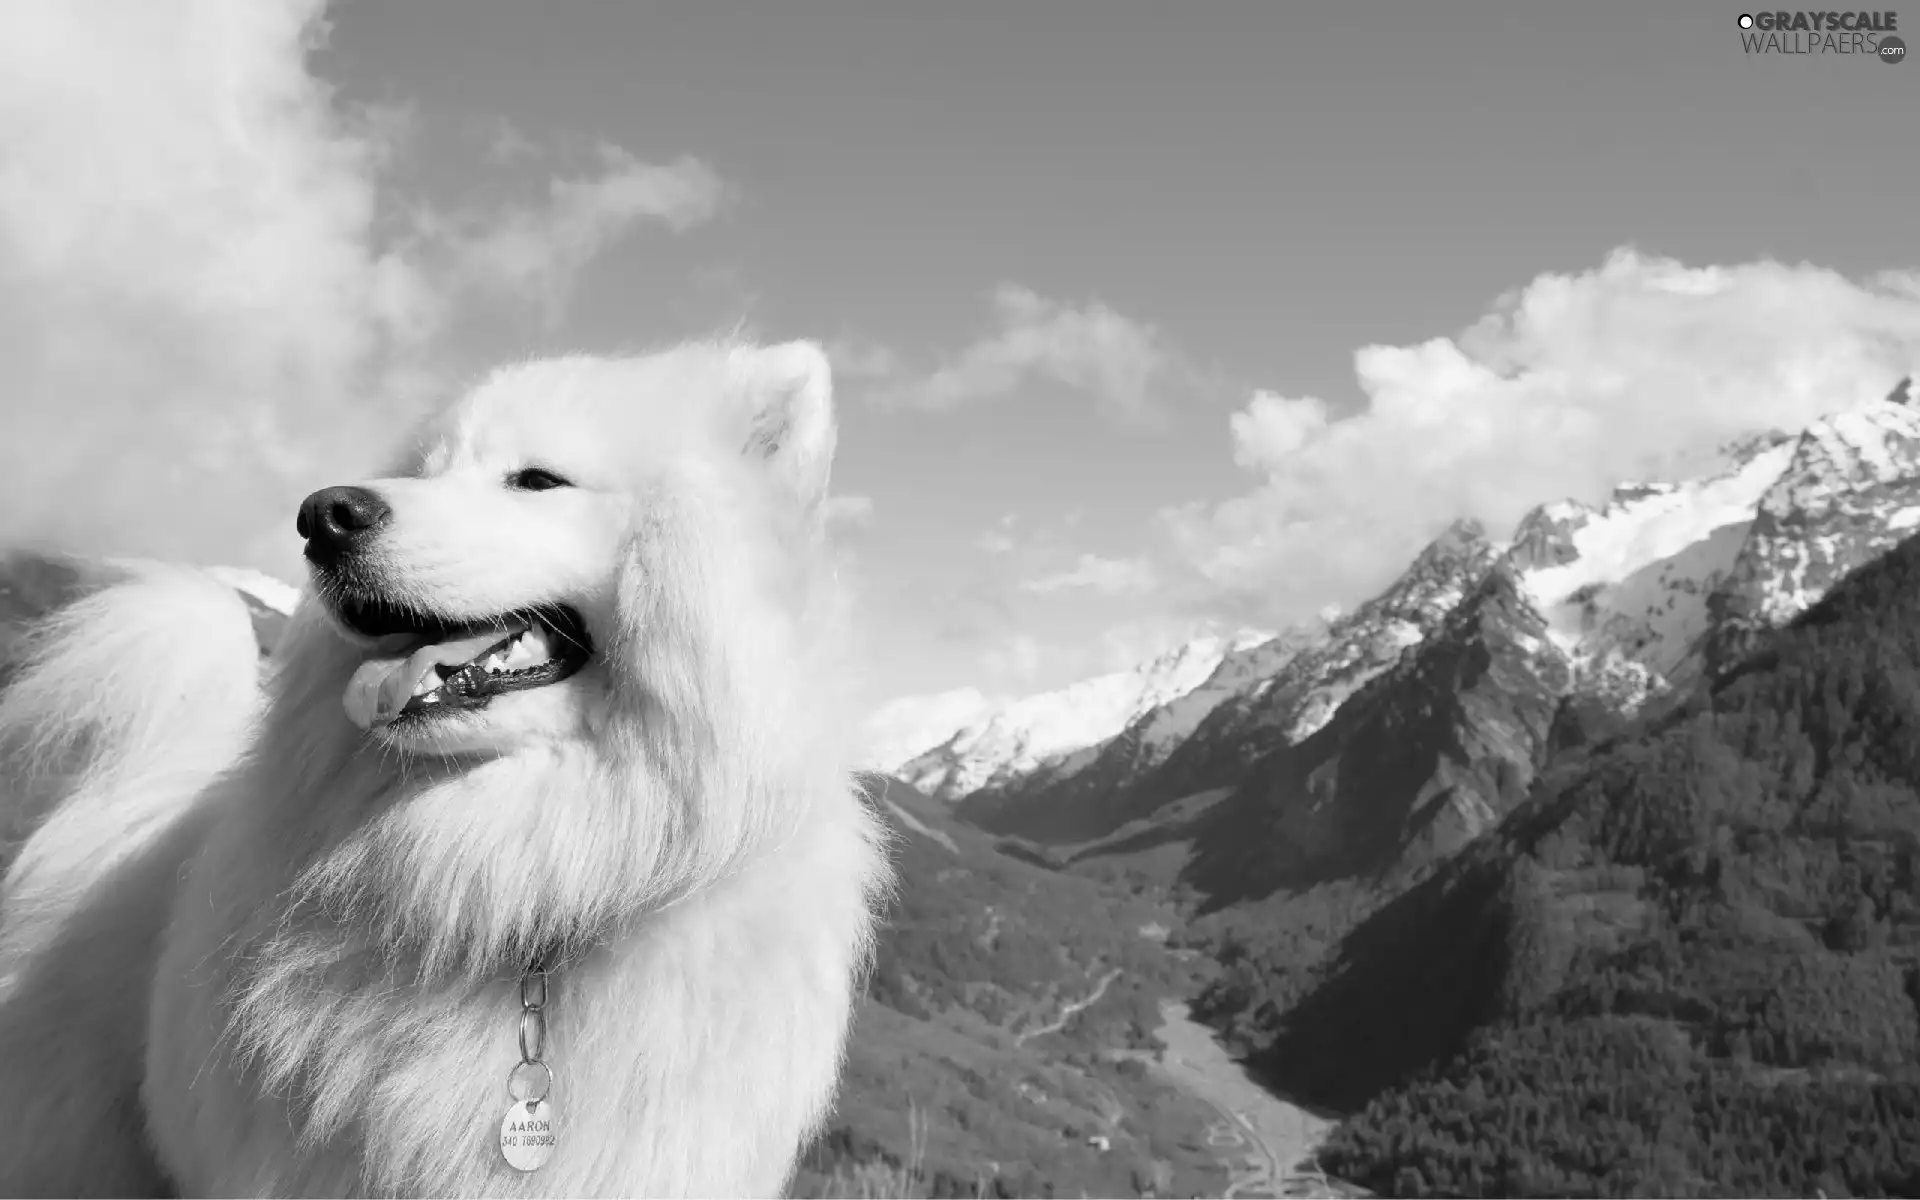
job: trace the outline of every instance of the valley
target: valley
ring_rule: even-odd
[[[1192,1019],[1186,1004],[1170,1000],[1162,1004],[1162,1023],[1155,1032],[1163,1048],[1155,1057],[1157,1069],[1181,1088],[1209,1103],[1221,1116],[1208,1130],[1208,1146],[1241,1157],[1233,1167],[1225,1197],[1286,1197],[1363,1195],[1367,1193],[1337,1183],[1311,1167],[1311,1161],[1334,1122],[1280,1098],[1249,1076],[1246,1069],[1220,1043],[1214,1031]]]

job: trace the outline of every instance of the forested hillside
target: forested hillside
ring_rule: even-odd
[[[1572,737],[1522,806],[1495,831],[1384,905],[1358,884],[1327,885],[1262,905],[1271,922],[1235,921],[1221,936],[1227,972],[1207,993],[1205,1011],[1230,1029],[1277,1085],[1355,1112],[1322,1155],[1327,1169],[1383,1193],[1421,1195],[1920,1195],[1920,541],[1910,541],[1856,574],[1707,691],[1648,725],[1596,744]]]

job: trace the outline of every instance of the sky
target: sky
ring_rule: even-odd
[[[364,476],[413,416],[496,362],[559,351],[626,352],[723,332],[820,339],[833,356],[841,429],[834,528],[859,605],[870,694],[968,704],[1114,670],[1202,633],[1277,628],[1365,598],[1455,516],[1476,516],[1500,536],[1532,505],[1565,496],[1598,501],[1619,480],[1692,469],[1741,432],[1797,425],[1881,395],[1920,360],[1920,246],[1913,227],[1920,67],[1853,55],[1747,55],[1731,3],[1004,2],[505,3],[498,0],[11,0],[0,25],[0,539],[256,567],[298,579],[293,506],[311,488]]]

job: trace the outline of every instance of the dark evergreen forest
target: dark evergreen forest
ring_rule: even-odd
[[[1211,932],[1224,969],[1201,1005],[1281,1089],[1352,1113],[1322,1154],[1326,1170],[1383,1194],[1489,1196],[1920,1195],[1920,539],[1863,569],[1747,661],[1684,704],[1639,727],[1575,740],[1548,765],[1529,798],[1495,831],[1425,877],[1397,889],[1338,882],[1279,897]]]

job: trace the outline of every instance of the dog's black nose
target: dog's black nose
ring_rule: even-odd
[[[316,561],[328,561],[353,548],[388,521],[392,512],[390,506],[375,492],[364,487],[338,486],[319,490],[308,496],[300,507],[296,522],[297,533],[307,541],[306,555]]]

